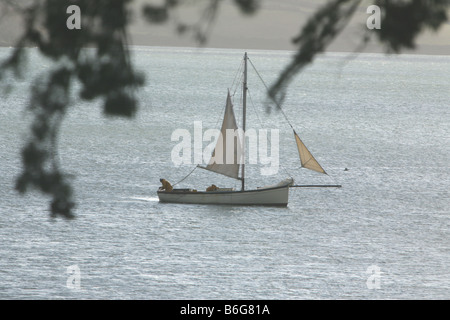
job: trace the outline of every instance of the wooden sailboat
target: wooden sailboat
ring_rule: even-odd
[[[158,190],[159,202],[198,204],[241,205],[282,206],[287,206],[289,198],[289,187],[296,187],[292,178],[286,179],[277,184],[250,190],[245,189],[245,164],[243,160],[245,152],[245,138],[231,144],[234,148],[227,148],[227,130],[238,130],[238,128],[229,92],[228,93],[224,117],[221,129],[221,139],[218,140],[210,161],[206,167],[198,167],[236,179],[241,180],[242,184],[241,190],[235,190],[231,188],[218,189],[211,191],[198,191],[191,189],[174,189],[170,191],[162,190]],[[294,135],[298,149],[302,167],[322,173],[326,173],[309,151],[294,130]],[[247,82],[247,53],[245,53],[244,58],[243,99],[243,123],[241,132],[245,132],[246,126],[246,110]],[[233,161],[225,161],[225,159],[230,159]]]

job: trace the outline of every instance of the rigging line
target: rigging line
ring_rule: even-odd
[[[240,106],[239,107],[243,106],[243,95],[241,90],[238,90],[239,84],[243,82],[243,71],[242,74],[239,79],[239,83],[237,84],[236,85],[235,89],[232,95],[231,95],[233,99],[233,107],[234,111],[236,111],[236,106]],[[242,117],[242,112],[235,112],[235,118],[236,116],[237,123],[241,123]],[[236,91],[237,91],[238,94],[236,96]],[[234,103],[236,100],[236,104]]]
[[[298,135],[296,132],[296,131],[293,126],[289,120],[287,116],[281,107],[281,106],[277,101],[272,98],[270,99],[274,102],[281,112],[289,125],[294,132],[294,134],[298,136]],[[269,92],[268,86],[267,86],[262,77],[252,62],[250,58],[248,58],[248,60],[259,78],[268,92]],[[291,176],[288,171],[284,168],[285,171]],[[325,174],[329,176],[327,173]]]
[[[245,61],[243,60],[242,60],[239,68],[238,69],[233,81],[233,82],[229,91],[230,95],[233,99],[232,98],[233,108],[234,110],[234,98],[238,89],[238,88],[241,82],[242,84],[243,73],[243,69]],[[240,118],[237,119],[240,120]]]
[[[240,84],[243,83],[243,76],[244,76],[242,72],[241,77],[240,75],[238,82],[237,80],[235,87],[234,85],[234,90],[232,90],[232,96],[234,97],[236,93],[237,90],[240,89]]]
[[[281,105],[271,97],[271,100],[274,102],[281,112],[292,129],[295,131],[295,130],[292,125],[288,118],[281,107]],[[265,87],[267,91],[268,92],[269,92],[269,88],[268,87],[252,62],[249,57],[248,59],[249,61],[261,81]]]
[[[190,176],[198,166],[198,165],[193,168],[195,169],[192,169],[190,173],[182,179],[173,185],[174,186],[180,183]]]
[[[238,83],[240,83],[240,79],[243,77],[242,72],[241,70],[243,69],[244,61],[243,59],[242,61],[233,80],[231,87],[232,90],[235,85],[236,82],[236,86],[232,95],[234,96],[235,92],[236,92],[238,87]],[[235,80],[238,79],[238,75],[241,74],[238,81]]]
[[[249,98],[250,98],[251,105],[254,112],[255,113],[261,127],[263,127],[262,121],[260,119],[259,114],[256,109],[250,92],[250,91],[249,87],[247,90]],[[292,176],[282,164],[281,167],[288,176],[292,178]],[[245,135],[244,138],[245,140]]]
[[[294,128],[289,120],[281,107],[281,106],[276,100],[271,97],[270,97],[273,102],[274,102],[281,112],[291,128],[294,132],[294,134],[298,136]],[[263,84],[267,91],[268,93],[269,91],[268,86],[267,86],[262,77],[252,62],[250,58],[248,58],[248,62],[249,60],[252,67]],[[326,175],[330,177],[327,172]],[[285,171],[290,175],[287,171],[286,169]]]
[[[220,113],[218,114],[216,122],[214,128],[217,128],[221,119],[222,119],[224,111],[226,107],[226,103],[222,108]]]
[[[224,111],[226,108],[227,103],[226,103],[222,106],[221,111],[221,112],[217,114],[217,119],[215,123],[214,128],[218,128],[219,122],[224,119],[223,118]]]
[[[267,91],[267,92],[269,91],[268,87],[254,65],[253,64],[250,58],[248,58],[248,60],[252,66],[254,70],[263,84]],[[281,107],[276,101],[272,99],[272,100],[277,106],[282,113],[287,122],[294,132],[295,132],[295,130],[289,120]],[[282,165],[281,167],[285,172],[288,176],[292,178],[292,174],[289,172],[288,172],[286,168]],[[261,122],[258,115],[257,113],[258,120]]]
[[[258,113],[254,105],[250,90],[251,89],[247,88],[247,92],[250,99],[251,105],[255,114],[256,114],[258,121],[261,127],[263,126],[262,121],[261,121]]]

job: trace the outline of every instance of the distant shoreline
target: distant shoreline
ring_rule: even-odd
[[[423,50],[426,48],[419,48],[415,50],[409,50],[402,52],[398,54],[394,53],[387,53],[380,50],[365,50],[361,51],[343,50],[327,50],[319,54],[325,53],[362,54],[374,54],[393,55],[391,56],[400,55],[423,55],[446,56],[450,56],[450,46],[443,46],[446,48],[443,50]],[[261,48],[253,47],[243,48],[224,46],[223,47],[217,46],[196,46],[174,45],[167,46],[161,45],[135,44],[129,44],[128,47],[130,48],[137,47],[141,47],[175,49],[179,49],[206,50],[210,49],[215,50],[227,49],[232,50],[245,50],[268,51],[279,51],[290,52],[294,54],[296,52],[295,48],[291,49]],[[16,48],[15,46],[0,44],[0,48]],[[23,48],[37,48],[37,46],[23,46]],[[93,48],[88,46],[85,48]]]

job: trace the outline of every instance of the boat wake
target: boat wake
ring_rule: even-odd
[[[159,201],[158,197],[129,197],[125,199],[129,199],[134,200],[145,202],[157,202]]]

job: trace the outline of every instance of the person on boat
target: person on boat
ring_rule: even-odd
[[[158,189],[160,190],[169,192],[173,191],[173,187],[172,186],[168,181],[164,179],[160,179],[160,181],[162,184],[162,186]]]
[[[214,191],[220,189],[215,185],[213,184],[206,189],[207,192]]]

